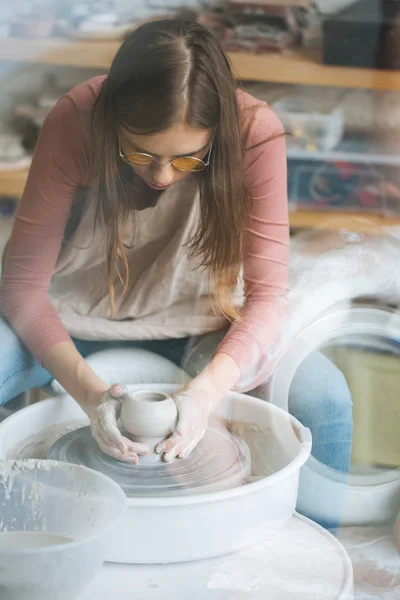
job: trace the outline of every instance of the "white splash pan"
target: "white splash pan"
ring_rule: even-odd
[[[127,498],[128,509],[114,537],[107,557],[107,561],[140,564],[181,562],[214,557],[234,552],[253,545],[284,526],[293,516],[296,504],[300,469],[310,455],[312,434],[295,419],[282,410],[261,400],[237,393],[229,393],[219,405],[215,415],[240,423],[248,423],[250,428],[269,433],[264,434],[250,432],[245,438],[250,447],[255,474],[258,478],[247,485],[230,490],[191,496],[154,498]],[[12,451],[26,438],[50,426],[82,418],[84,414],[77,404],[67,395],[46,400],[21,410],[0,423],[0,459],[12,458]],[[173,393],[178,387],[171,385],[128,386],[132,389],[144,388]],[[263,476],[268,471],[273,474]]]
[[[297,509],[303,514],[322,523],[335,523],[340,522],[341,526],[351,526],[393,523],[400,508],[400,469],[371,469],[370,473],[353,471],[347,476],[332,469],[310,456],[301,473]],[[382,309],[360,307],[335,310],[325,317],[319,319],[303,331],[284,354],[269,382],[269,402],[287,411],[289,391],[294,376],[301,363],[311,352],[334,340],[345,339],[350,342],[364,341],[367,347],[382,347],[385,340],[400,340],[400,313]]]

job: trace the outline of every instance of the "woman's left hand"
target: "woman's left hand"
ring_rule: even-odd
[[[205,394],[200,394],[189,387],[173,396],[175,402],[178,410],[178,422],[175,430],[171,436],[156,446],[156,452],[160,454],[163,453],[163,459],[167,462],[175,458],[186,458],[197,445],[203,437],[207,429],[209,416],[213,409],[214,405],[214,399]]]
[[[156,445],[156,452],[163,455],[163,459],[167,462],[176,457],[181,458],[186,458],[202,439],[207,429],[209,417],[221,399],[238,381],[240,372],[236,362],[228,355],[217,352],[207,367],[190,382],[187,387],[173,396],[178,410],[178,422],[175,430],[169,438]]]

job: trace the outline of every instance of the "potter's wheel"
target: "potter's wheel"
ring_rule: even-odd
[[[240,424],[237,430],[240,438],[246,441],[247,447],[239,443],[240,457],[250,448],[252,473],[243,486],[243,475],[238,468],[234,477],[227,479],[228,473],[219,468],[222,477],[215,476],[213,484],[194,487],[186,491],[181,485],[173,496],[167,496],[165,491],[159,496],[127,497],[127,509],[115,534],[110,541],[107,561],[130,564],[156,564],[179,563],[226,555],[256,544],[281,529],[292,518],[298,494],[299,470],[310,456],[311,436],[308,430],[286,412],[267,402],[231,391],[217,405],[212,418],[224,423],[229,422],[231,427]],[[41,452],[72,429],[66,429],[85,417],[84,427],[90,423],[81,408],[70,396],[64,395],[39,402],[17,412],[0,424],[0,460],[16,457],[19,448],[26,448],[28,438],[32,446],[32,435],[43,441],[52,432],[52,439],[41,444]],[[186,475],[189,468],[193,471],[197,453],[203,444],[207,448],[205,439],[189,458],[192,462],[178,461],[165,468],[180,466]],[[172,395],[181,389],[178,385],[162,384],[149,384],[145,388]],[[235,441],[233,448],[235,455],[228,462],[228,466],[238,461],[238,450]],[[209,448],[216,460],[224,457],[225,450],[218,452]],[[133,387],[129,390],[143,390],[143,384]],[[212,491],[219,487],[217,493],[202,493],[207,489]],[[136,467],[132,465],[129,472],[133,477]],[[232,438],[228,437],[228,451],[232,446]],[[214,422],[210,422],[210,428],[214,430]],[[171,478],[169,485],[177,482]]]
[[[232,434],[225,428],[216,425],[209,428],[204,437],[198,445],[186,459],[176,459],[166,464],[157,454],[140,458],[140,464],[136,465],[123,463],[103,453],[91,435],[90,427],[84,427],[68,433],[55,442],[49,450],[48,458],[86,466],[107,475],[120,485],[128,497],[158,497],[208,493],[238,487],[245,484],[251,469],[250,451],[246,443],[238,437]]]

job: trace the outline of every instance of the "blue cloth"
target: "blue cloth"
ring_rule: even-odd
[[[352,398],[345,378],[341,371],[327,358],[319,352],[312,352],[300,365],[292,382],[289,393],[289,412],[295,416],[302,424],[310,429],[313,439],[312,455],[319,461],[339,471],[348,472],[350,467],[353,431]]]
[[[24,345],[5,320],[0,317],[0,407],[13,398],[32,388],[41,388],[50,384],[53,378],[49,372],[41,366]],[[179,339],[144,341],[89,341],[73,339],[74,343],[81,355],[85,358],[96,352],[113,348],[129,347],[142,348],[163,356],[176,364],[180,364],[189,340],[185,338]]]

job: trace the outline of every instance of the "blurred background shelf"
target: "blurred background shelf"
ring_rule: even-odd
[[[297,50],[295,51],[287,51],[280,54],[271,53],[267,55],[263,54],[258,55],[242,53],[229,53],[238,79],[266,82],[338,87],[383,90],[400,90],[400,72],[387,71],[355,68],[326,66],[322,62],[320,50],[306,51]]]
[[[285,83],[367,89],[400,90],[400,72],[379,70],[327,66],[322,63],[321,52],[317,50],[308,51],[296,50],[281,53],[256,54],[237,52],[229,53],[238,79],[264,82]],[[75,41],[63,39],[32,40],[13,38],[0,38],[0,60],[40,63],[77,67],[89,67],[107,70],[121,42],[117,41]]]
[[[10,38],[0,38],[0,60],[5,60],[19,62],[45,63],[51,65],[78,67],[89,67],[103,69],[108,69],[116,52],[120,45],[121,41],[95,41],[85,42],[62,39],[51,39],[37,40],[23,39],[8,37]]]
[[[334,150],[324,151],[325,150],[312,151],[308,151],[304,149],[288,148],[287,154],[289,159],[294,160],[320,161],[339,162],[346,162],[356,164],[362,164],[400,167],[400,147],[398,153],[392,153],[385,147],[374,142],[365,143],[365,141],[348,140],[344,139]]]
[[[4,249],[9,238],[11,234],[13,223],[13,218],[4,218],[0,217],[0,260],[2,256]],[[0,267],[0,273],[1,271],[1,265]]]
[[[347,213],[339,211],[333,212],[325,211],[300,210],[290,213],[290,225],[294,228],[310,228],[321,227],[331,230],[338,230],[348,227],[354,231],[363,232],[370,230],[371,226],[382,227],[391,227],[400,226],[400,218],[386,217],[372,214],[364,215],[360,215],[360,213]],[[12,196],[21,197],[24,188],[28,171],[25,170],[11,173],[0,173],[0,196]]]
[[[362,90],[389,90],[400,91],[400,71],[392,71],[328,66],[323,64],[320,50],[297,50],[285,50],[281,53],[255,54],[240,52],[229,53],[237,79],[242,81],[281,84],[294,84],[302,86],[321,86],[327,88],[350,88]],[[82,41],[63,39],[30,40],[9,37],[0,39],[0,60],[23,64],[34,64],[58,67],[88,68],[107,71],[121,43],[121,40],[105,41]],[[322,150],[314,151],[292,148],[288,149],[288,160],[311,161],[344,162],[369,165],[381,165],[385,167],[400,167],[400,152],[392,152],[376,143],[357,142],[344,139],[335,150],[326,151]],[[366,228],[362,216],[360,222],[353,219],[361,214],[336,211],[331,212],[301,209],[291,212],[290,219],[292,228],[306,228],[323,227],[336,230],[347,226],[362,231]],[[0,173],[0,196],[13,196],[18,198],[22,195],[28,171],[22,170],[16,172]],[[378,227],[400,226],[400,218],[389,218],[368,213],[364,218]]]
[[[27,177],[29,170],[25,169],[25,170],[11,172],[9,173],[0,173],[0,196],[9,196],[18,198],[22,195]]]
[[[400,217],[385,217],[380,215],[368,214],[364,215],[359,213],[331,212],[300,210],[295,212],[290,212],[290,224],[292,228],[307,229],[321,228],[333,231],[338,231],[346,228],[359,233],[365,233],[370,232],[379,233],[379,229],[382,228],[381,234],[385,232],[385,228],[396,227],[400,226]]]

